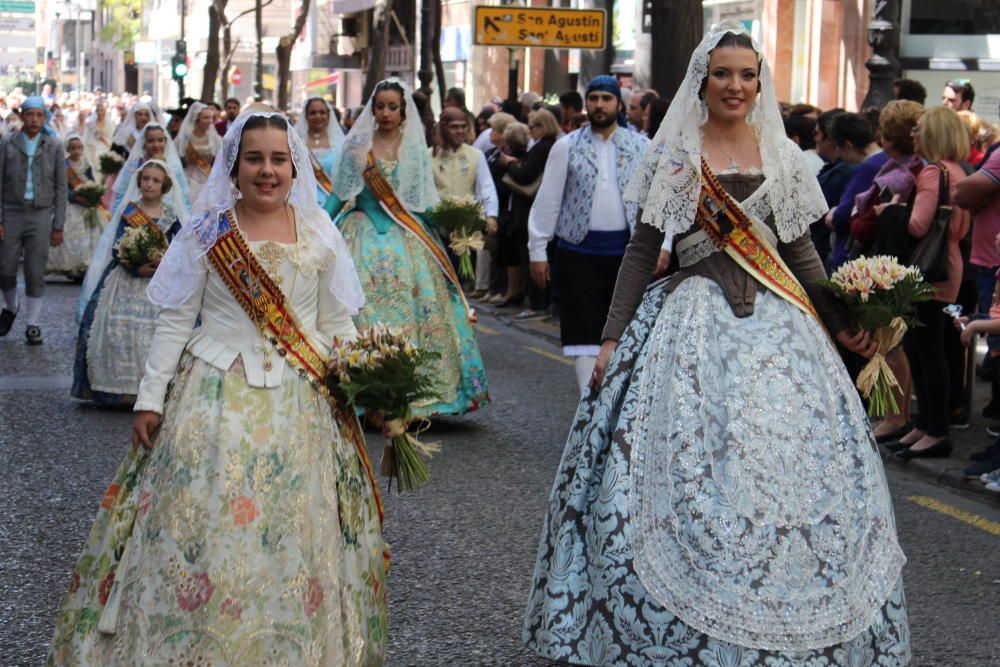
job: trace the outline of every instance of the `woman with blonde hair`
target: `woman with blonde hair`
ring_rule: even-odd
[[[969,230],[971,215],[964,209],[952,205],[948,241],[949,256],[947,278],[933,284],[936,289],[932,300],[917,304],[917,315],[922,326],[910,328],[904,340],[904,346],[911,368],[919,409],[915,427],[897,441],[886,446],[903,459],[935,457],[947,457],[953,449],[948,437],[950,397],[953,385],[945,355],[945,340],[953,324],[941,308],[956,301],[963,278],[964,265],[959,244]],[[958,114],[948,107],[934,107],[924,113],[913,129],[915,150],[927,163],[916,179],[916,189],[908,225],[909,234],[919,240],[931,231],[940,204],[949,204],[954,192],[954,185],[966,175],[960,163],[967,159],[969,151],[968,133]],[[941,187],[946,188],[945,196],[940,197]]]

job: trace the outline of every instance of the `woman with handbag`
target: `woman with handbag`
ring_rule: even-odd
[[[515,281],[520,279],[522,285],[530,267],[527,245],[528,241],[528,218],[552,147],[561,131],[558,121],[548,110],[540,109],[530,114],[528,126],[533,143],[522,161],[508,155],[499,157],[499,163],[506,171],[502,182],[512,191],[511,213],[509,219],[508,236],[518,253],[516,263],[509,264],[508,299],[498,305],[520,305],[524,298],[524,291],[519,294],[511,287],[510,276],[516,274]],[[517,316],[522,319],[535,316],[548,309],[548,294],[546,289],[528,282],[526,290],[529,298],[528,308]]]
[[[948,434],[950,387],[949,370],[944,353],[946,329],[952,326],[951,319],[941,308],[956,301],[963,278],[963,263],[959,243],[969,231],[970,217],[968,211],[950,205],[954,184],[966,175],[959,163],[968,157],[968,137],[964,126],[954,110],[944,107],[935,107],[925,112],[913,128],[915,152],[928,162],[916,179],[916,190],[908,225],[909,232],[917,240],[910,263],[919,267],[937,290],[931,300],[918,304],[917,313],[922,326],[910,328],[904,340],[904,347],[910,364],[919,407],[919,414],[914,428],[888,448],[904,459],[936,457],[947,457],[953,449]]]

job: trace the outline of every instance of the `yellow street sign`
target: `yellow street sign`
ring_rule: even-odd
[[[475,28],[474,43],[479,45],[517,47],[605,49],[605,37],[606,15],[605,10],[586,10],[477,5],[475,9]]]
[[[35,67],[36,73],[42,75],[46,73],[47,69],[46,65],[42,63],[38,63]]]

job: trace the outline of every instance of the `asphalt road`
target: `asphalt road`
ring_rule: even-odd
[[[550,344],[485,317],[478,330],[495,403],[477,414],[458,419],[440,419],[425,437],[441,442],[444,450],[431,463],[431,482],[416,494],[386,497],[386,534],[395,555],[390,580],[390,636],[388,666],[548,665],[521,645],[520,627],[546,502],[576,403],[573,370]],[[24,346],[22,321],[0,343],[0,529],[0,666],[41,664],[68,576],[106,485],[128,444],[129,413],[101,411],[76,403],[68,395],[75,331],[72,321],[77,287],[55,282],[50,285],[43,329],[47,344],[37,349]],[[997,622],[1000,588],[1000,505],[983,503],[890,470],[900,539],[909,561],[904,572],[916,666],[1000,666],[1000,635]],[[368,434],[373,457],[381,444],[378,434]]]

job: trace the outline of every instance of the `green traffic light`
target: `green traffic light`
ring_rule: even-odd
[[[177,63],[174,67],[174,76],[179,78],[184,77],[188,74],[188,66],[184,63]]]

